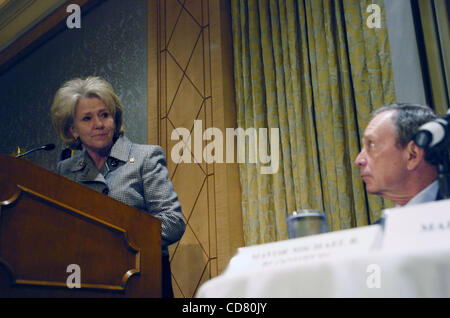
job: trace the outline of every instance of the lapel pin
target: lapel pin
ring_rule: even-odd
[[[134,163],[135,160],[133,156],[132,158],[130,158],[129,162],[132,163]]]

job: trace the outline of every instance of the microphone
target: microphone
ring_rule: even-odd
[[[440,196],[444,199],[450,198],[450,167],[449,146],[450,138],[449,140],[450,130],[450,108],[444,117],[433,120],[420,126],[413,139],[416,144],[425,150],[425,159],[430,163],[437,167]]]
[[[445,120],[444,118],[439,118],[424,124],[420,126],[418,131],[414,137],[415,143],[420,147],[426,149],[432,148],[440,144],[446,137],[449,124],[450,116],[448,112]]]
[[[19,158],[27,155],[33,152],[42,150],[49,151],[53,150],[55,148],[55,144],[46,144],[46,145],[31,149],[32,150],[27,151],[24,153],[16,156],[16,158]]]

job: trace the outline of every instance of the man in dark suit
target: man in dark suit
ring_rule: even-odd
[[[380,108],[375,112],[364,133],[362,150],[356,158],[355,163],[360,169],[360,175],[365,183],[367,192],[379,195],[392,201],[400,206],[429,202],[439,199],[439,186],[437,178],[437,168],[426,159],[424,150],[416,145],[413,138],[419,127],[425,123],[437,118],[434,112],[427,106],[412,104],[394,104]]]

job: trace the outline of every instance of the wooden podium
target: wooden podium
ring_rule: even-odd
[[[0,154],[0,297],[161,297],[161,221],[150,215],[72,181],[26,160]]]

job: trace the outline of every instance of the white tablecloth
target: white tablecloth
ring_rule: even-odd
[[[197,293],[197,297],[222,298],[235,297],[263,298],[292,297],[450,297],[450,199],[399,208],[384,210],[385,221],[380,225],[374,225],[247,247],[240,248],[223,274],[203,284]]]
[[[267,298],[320,297],[450,297],[450,248],[416,249],[412,248],[407,250],[387,251],[375,251],[365,254],[337,257],[327,260],[311,262],[300,265],[285,266],[278,268],[261,269],[254,271],[241,271],[234,273],[227,272],[203,284],[197,293],[197,297],[204,298],[227,298],[232,297]]]

